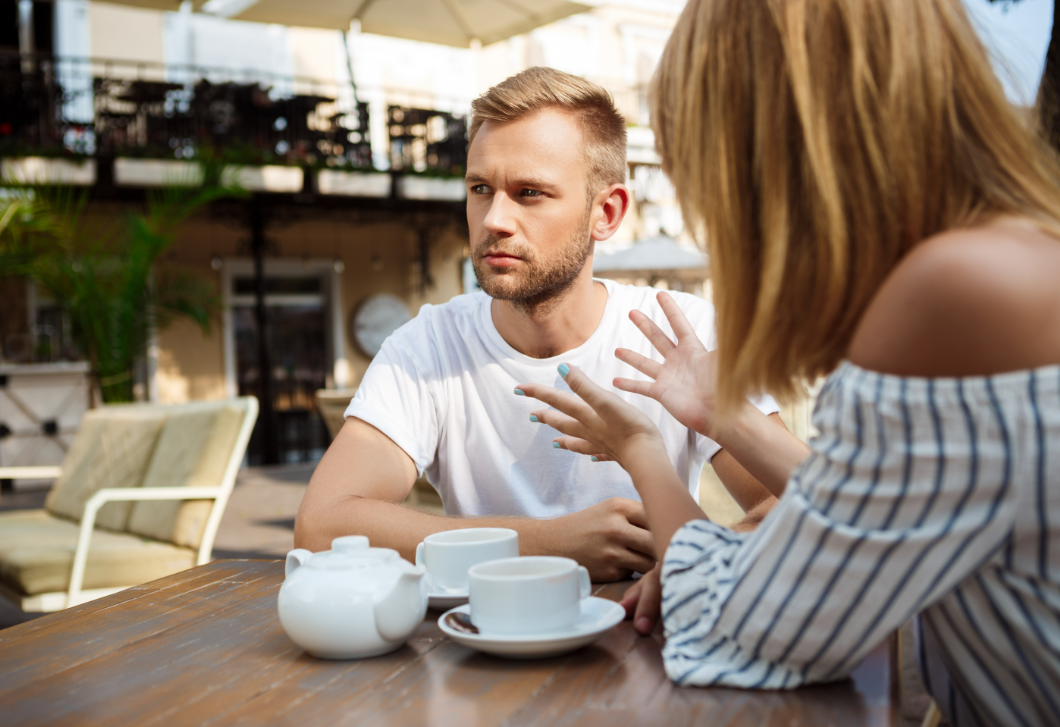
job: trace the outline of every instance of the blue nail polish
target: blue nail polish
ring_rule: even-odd
[[[594,462],[598,462],[600,461],[597,456],[591,456],[591,461]]]
[[[569,366],[565,363],[561,363],[558,368],[559,374],[560,372],[561,377],[566,378],[570,370]]]
[[[559,442],[554,441],[552,444],[554,448],[560,449],[560,445]]]
[[[518,396],[525,396],[525,393],[521,390],[517,388],[515,389],[514,390],[514,394]]]
[[[539,422],[539,419],[534,415],[530,415],[530,421],[535,423]]]

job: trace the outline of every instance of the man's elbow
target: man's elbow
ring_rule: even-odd
[[[373,499],[355,495],[348,495],[337,497],[313,498],[308,491],[295,517],[294,530],[294,547],[307,549],[314,552],[330,549],[332,540],[336,537],[359,534],[369,534],[361,529],[367,525],[362,516],[363,508]]]
[[[321,508],[307,497],[303,502],[296,516],[294,526],[294,547],[307,549],[314,552],[330,549],[330,525],[326,520],[327,507]]]
[[[294,547],[312,550],[312,529],[307,523],[307,517],[301,508],[295,518],[294,531]]]

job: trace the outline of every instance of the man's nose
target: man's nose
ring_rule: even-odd
[[[516,204],[504,194],[494,194],[490,206],[484,221],[484,227],[489,234],[506,237],[514,235],[516,231]]]

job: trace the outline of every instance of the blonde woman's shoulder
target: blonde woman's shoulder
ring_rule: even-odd
[[[1060,240],[1021,218],[1002,218],[974,227],[948,231],[924,241],[903,259],[880,288],[860,322],[848,352],[851,362],[868,369],[902,375],[935,377],[984,375],[1032,368],[1060,362]]]

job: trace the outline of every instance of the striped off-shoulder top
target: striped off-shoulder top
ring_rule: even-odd
[[[782,498],[754,533],[738,534],[705,520],[690,522],[675,534],[664,558],[663,616],[667,639],[664,655],[668,675],[679,684],[781,689],[841,678],[886,636],[918,613],[918,652],[926,684],[944,713],[957,725],[1060,725],[1060,366],[981,377],[934,379],[882,375],[845,362],[830,376],[820,394],[813,421],[821,433],[812,443],[810,456],[794,471]]]

